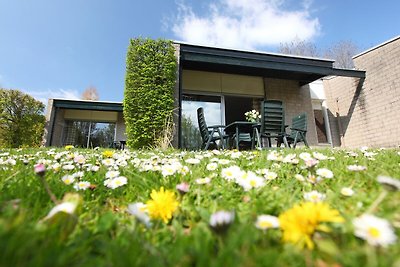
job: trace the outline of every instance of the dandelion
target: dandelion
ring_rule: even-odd
[[[395,234],[393,229],[387,220],[380,218],[370,214],[363,214],[362,216],[358,217],[353,220],[353,224],[355,228],[355,235],[360,238],[366,240],[370,245],[375,246],[380,246],[385,247],[396,242],[397,237]]]
[[[223,211],[224,210],[213,213],[212,215],[211,215],[209,223],[210,227],[217,233],[225,233],[234,220],[235,216],[235,212]]]
[[[74,185],[74,189],[79,191],[80,190],[85,190],[89,188],[91,184],[89,183],[91,182],[85,181],[80,181],[75,184]]]
[[[278,228],[279,226],[279,221],[278,217],[269,215],[259,215],[255,224],[256,228],[263,230],[266,230],[272,228]]]
[[[110,150],[107,150],[103,152],[102,155],[106,158],[112,158],[114,156],[114,152]]]
[[[159,191],[152,190],[151,196],[151,200],[148,200],[146,204],[147,206],[147,210],[151,219],[160,219],[164,221],[164,223],[168,223],[168,222],[172,217],[173,213],[175,212],[179,205],[179,203],[176,199],[175,193],[169,190],[165,190],[162,186]]]
[[[279,215],[279,220],[280,226],[283,232],[283,241],[286,242],[295,244],[302,248],[306,246],[309,250],[314,248],[314,244],[312,240],[313,235],[317,230],[325,232],[329,232],[330,228],[322,224],[326,222],[343,222],[344,220],[340,215],[338,211],[329,207],[328,204],[321,202],[313,203],[315,202],[307,202],[299,204]]]
[[[329,179],[333,178],[333,172],[328,169],[324,168],[319,168],[321,169],[317,169],[316,172],[317,175],[323,178]]]
[[[353,195],[354,193],[354,192],[351,188],[347,187],[343,187],[340,192],[343,196],[345,196],[349,197]]]
[[[74,148],[74,146],[72,145],[66,145],[65,148],[66,150],[70,150]]]
[[[320,202],[324,200],[326,197],[326,195],[315,190],[314,190],[310,192],[305,192],[303,196],[306,201],[316,202]]]

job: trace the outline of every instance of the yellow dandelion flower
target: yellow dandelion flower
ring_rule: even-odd
[[[114,152],[110,150],[107,150],[103,152],[102,155],[107,158],[112,158],[114,154]]]
[[[330,232],[330,228],[320,223],[327,222],[343,222],[344,220],[340,215],[338,211],[330,208],[328,204],[321,202],[313,203],[315,202],[307,202],[296,205],[279,216],[279,220],[280,226],[283,232],[283,241],[296,244],[302,248],[306,246],[309,250],[314,248],[314,244],[312,240],[312,235],[318,230],[326,232]]]
[[[66,150],[70,150],[74,148],[74,146],[72,145],[66,145],[65,148]]]
[[[153,219],[162,219],[166,224],[172,217],[172,215],[177,208],[179,203],[176,199],[175,193],[169,190],[165,190],[162,186],[159,191],[152,190],[151,196],[151,200],[148,200],[146,204],[147,205],[147,209],[149,216]]]

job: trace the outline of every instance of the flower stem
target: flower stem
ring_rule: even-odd
[[[378,197],[371,205],[366,212],[367,213],[373,213],[373,212],[384,199],[387,195],[389,193],[385,190],[383,190]]]
[[[55,204],[59,204],[60,203],[58,199],[56,197],[52,192],[44,176],[40,176],[40,179],[46,191],[50,198]]]

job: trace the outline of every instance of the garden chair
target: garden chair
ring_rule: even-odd
[[[285,117],[283,105],[282,101],[276,100],[266,100],[262,102],[261,109],[261,126],[255,126],[254,131],[252,143],[252,147],[254,147],[256,141],[259,149],[263,149],[263,139],[267,139],[268,143],[267,147],[272,147],[272,139],[277,139],[277,148],[283,142],[287,148],[288,146],[287,137],[285,133]]]
[[[292,118],[292,124],[290,130],[291,130],[289,134],[287,136],[287,141],[289,145],[293,143],[293,148],[296,148],[297,143],[302,142],[304,143],[306,147],[310,147],[309,146],[306,139],[307,127],[307,115],[306,113],[302,113]]]
[[[202,149],[207,150],[210,146],[210,144],[214,144],[217,148],[223,147],[221,148],[225,149],[225,142],[226,140],[229,136],[221,133],[223,132],[220,130],[226,127],[222,125],[219,125],[207,126],[205,119],[204,112],[203,108],[201,107],[197,109],[198,124],[202,140],[202,146],[201,144]]]

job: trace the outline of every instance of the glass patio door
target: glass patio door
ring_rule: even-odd
[[[202,142],[200,132],[198,126],[197,113],[197,109],[203,106],[205,118],[207,125],[219,125],[224,124],[224,112],[222,112],[223,107],[222,102],[222,97],[213,95],[205,95],[183,94],[182,103],[181,131],[181,147],[184,149],[200,149]]]

